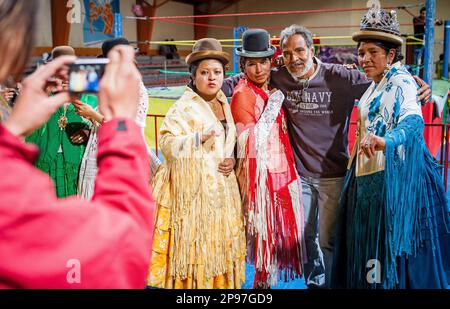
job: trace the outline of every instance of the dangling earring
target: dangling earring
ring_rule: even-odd
[[[384,76],[388,73],[391,68],[391,64],[389,63],[387,63],[385,69],[383,73],[383,77]]]

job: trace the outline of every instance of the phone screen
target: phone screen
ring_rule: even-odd
[[[105,65],[110,61],[106,58],[93,58],[91,59],[79,59],[74,62],[70,67],[69,76],[69,92],[74,93],[98,93],[100,80],[104,72]]]

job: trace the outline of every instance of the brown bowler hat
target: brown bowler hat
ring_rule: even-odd
[[[216,59],[220,61],[226,65],[230,60],[230,56],[227,52],[223,52],[222,47],[220,43],[217,39],[211,38],[204,38],[197,41],[194,45],[192,51],[186,58],[186,63],[189,65],[194,62],[199,60],[208,59]]]
[[[70,46],[58,46],[54,48],[51,53],[51,60],[52,60],[60,56],[67,55],[75,56],[75,49]]]

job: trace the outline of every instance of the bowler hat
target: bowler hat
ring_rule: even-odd
[[[211,38],[204,38],[197,41],[194,45],[192,51],[186,58],[186,63],[189,65],[194,62],[199,60],[208,59],[216,59],[220,61],[225,65],[230,61],[230,55],[226,52],[222,52],[222,47],[220,43],[217,39]]]
[[[47,60],[46,60],[47,62],[52,60],[60,56],[66,55],[75,56],[75,51],[73,47],[69,46],[61,45],[63,46],[57,46],[52,50],[51,54]]]
[[[236,54],[243,57],[257,58],[270,57],[275,53],[276,49],[274,46],[270,45],[270,35],[266,30],[262,29],[249,29],[244,32],[242,38],[242,45],[236,49]]]

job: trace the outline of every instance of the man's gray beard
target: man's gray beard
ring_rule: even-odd
[[[310,57],[305,64],[305,65],[304,69],[300,72],[299,73],[291,72],[288,66],[286,66],[287,69],[290,74],[295,80],[298,80],[307,79],[303,77],[308,73],[308,72],[311,68],[313,66],[314,62],[312,57]]]

